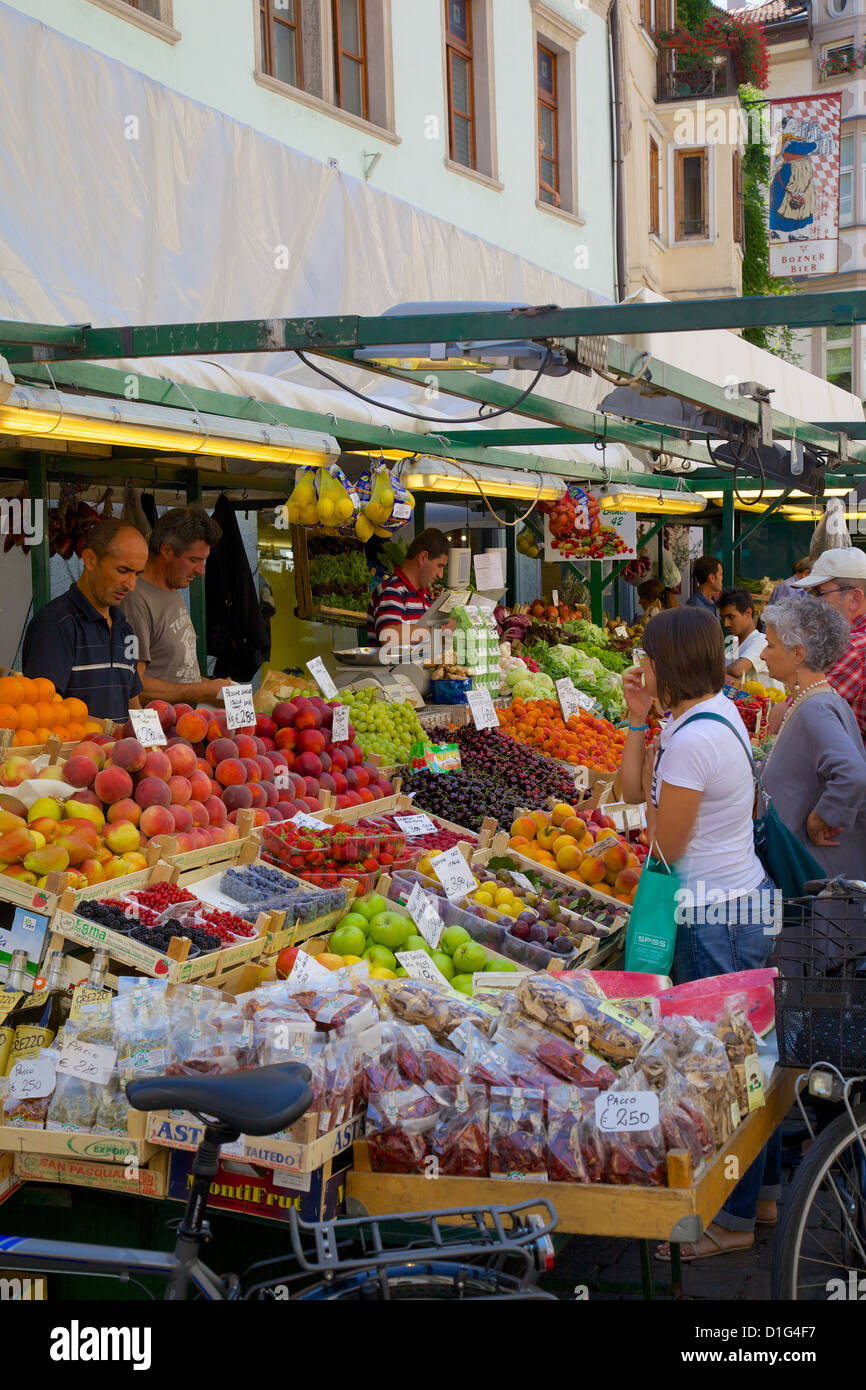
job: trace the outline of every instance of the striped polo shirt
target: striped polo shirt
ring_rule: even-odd
[[[372,642],[381,641],[380,634],[384,628],[398,626],[403,623],[417,623],[431,605],[431,596],[427,589],[418,590],[412,587],[401,569],[397,568],[393,575],[384,580],[373,594],[368,611],[367,622],[368,639]]]
[[[126,720],[129,703],[142,690],[135,654],[133,629],[119,607],[110,607],[111,627],[74,583],[65,594],[53,600],[38,612],[28,628],[24,640],[22,667],[24,675],[31,678],[42,676],[50,678],[61,696],[75,696],[86,702],[90,714],[96,718]]]

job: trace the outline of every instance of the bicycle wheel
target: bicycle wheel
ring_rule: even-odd
[[[866,1272],[866,1159],[847,1112],[842,1114],[816,1138],[798,1169],[782,1214],[776,1237],[772,1276],[772,1297],[777,1300],[816,1301],[848,1297],[852,1274],[855,1291]],[[866,1138],[866,1104],[853,1108],[859,1134]]]
[[[516,1278],[464,1265],[438,1263],[395,1267],[381,1273],[376,1270],[361,1270],[341,1281],[317,1284],[307,1289],[299,1296],[300,1300],[321,1301],[377,1301],[495,1299],[510,1297],[530,1299],[552,1297],[532,1287],[525,1287]]]

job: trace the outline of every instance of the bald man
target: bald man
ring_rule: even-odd
[[[126,523],[112,519],[97,522],[88,533],[82,559],[84,568],[79,579],[65,594],[50,602],[36,614],[25,635],[22,667],[26,677],[48,676],[62,696],[75,696],[86,702],[90,714],[96,718],[126,720],[129,707],[138,708],[142,684],[138,672],[137,638],[119,606],[133,589],[148,560],[148,545],[139,531]]]

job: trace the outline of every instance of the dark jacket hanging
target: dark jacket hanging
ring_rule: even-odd
[[[270,654],[270,635],[262,615],[255,583],[247,558],[234,509],[223,493],[214,507],[213,516],[222,529],[222,537],[210,554],[206,568],[207,647],[209,654],[216,657],[214,677],[230,677],[239,682],[249,682]]]

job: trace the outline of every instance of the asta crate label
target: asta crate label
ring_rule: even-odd
[[[461,770],[462,765],[458,744],[436,745],[420,741],[413,745],[410,751],[411,767],[415,771],[426,770],[439,774]]]

